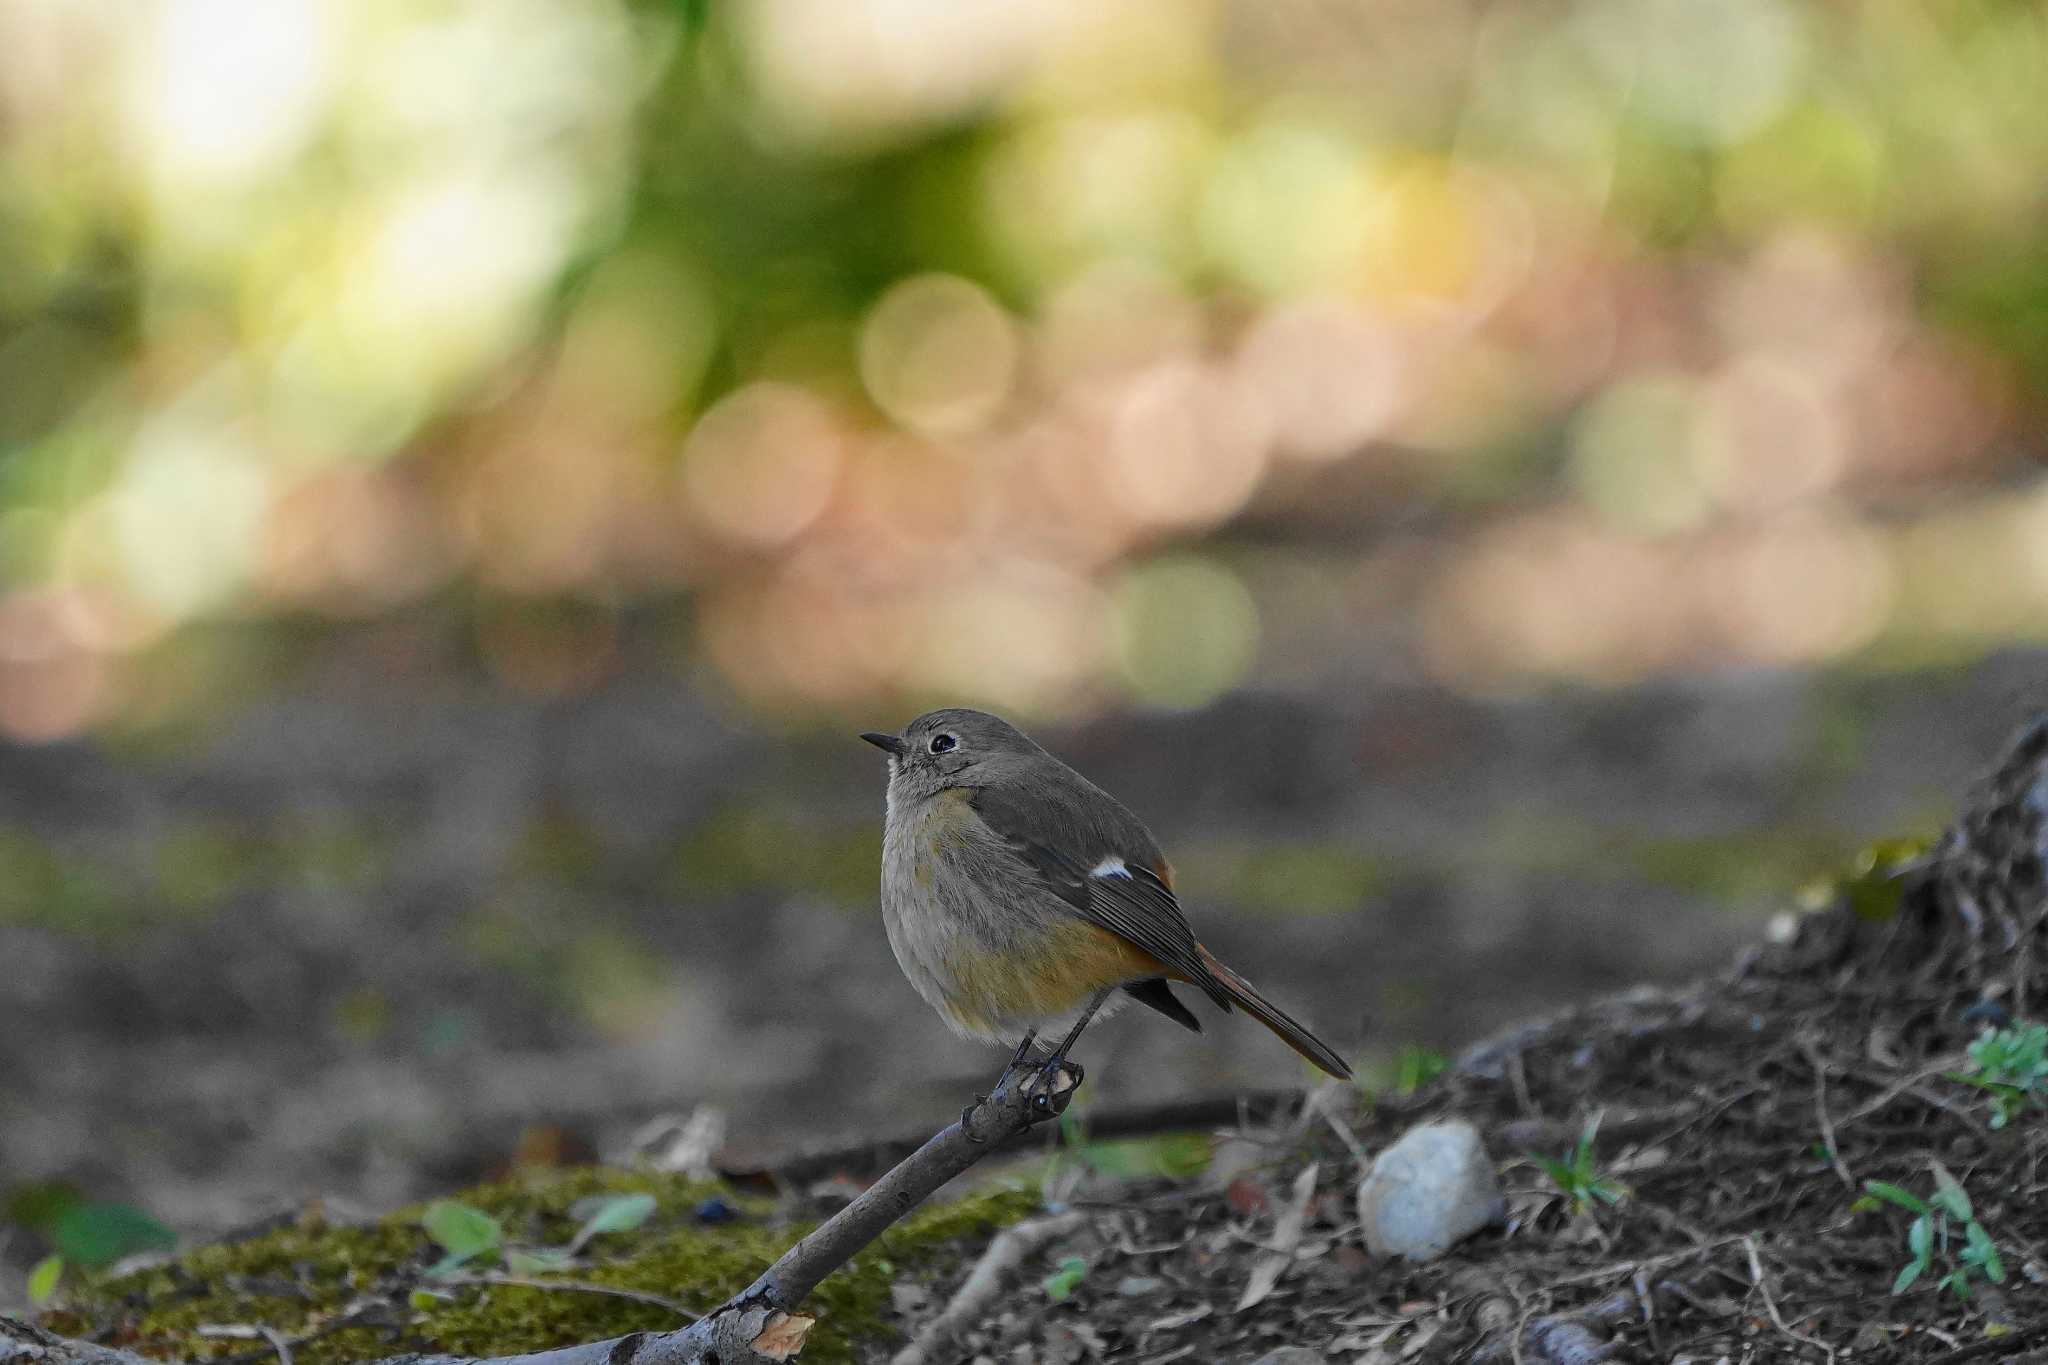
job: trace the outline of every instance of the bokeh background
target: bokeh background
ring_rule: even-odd
[[[1711,968],[1812,879],[1882,834],[1929,829],[2040,688],[2048,628],[2048,10],[2016,0],[1355,0],[142,0],[9,0],[0,14],[0,1183],[0,1260],[32,1261],[50,1182],[139,1205],[195,1236],[314,1193],[384,1205],[515,1158],[616,1148],[639,1122],[715,1103],[748,1149],[947,1116],[997,1057],[946,1038],[890,964],[873,907],[881,765],[848,734],[963,700],[1011,713],[1136,806],[1174,854],[1203,936],[1383,1078],[1403,1043],[1441,1047],[1583,992]],[[1223,1020],[1203,1037],[1121,1021],[1090,1038],[1096,1105],[1298,1078],[1289,1054]]]

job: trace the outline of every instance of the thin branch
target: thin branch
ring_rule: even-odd
[[[1809,1036],[1801,1036],[1800,1045],[1814,1072],[1816,1118],[1830,1163],[1840,1179],[1853,1196],[1858,1190],[1854,1177],[1840,1153],[1835,1130],[1828,1107],[1826,1084],[1827,1063],[1814,1039]]]
[[[1304,1093],[1300,1088],[1275,1088],[1090,1112],[1086,1128],[1090,1141],[1106,1141],[1176,1131],[1207,1129],[1239,1123],[1248,1110],[1262,1117],[1276,1115],[1302,1101]],[[870,1172],[899,1162],[923,1145],[928,1134],[917,1132],[786,1153],[756,1162],[721,1156],[715,1170],[721,1178],[743,1185],[784,1184],[800,1186],[837,1174]]]
[[[1838,1127],[1843,1127],[1866,1118],[1884,1108],[1902,1095],[1913,1092],[1923,1083],[1961,1066],[1967,1062],[1967,1054],[1958,1053],[1945,1056],[1905,1077],[1839,1120]],[[1916,1093],[1914,1097],[1930,1103],[1936,1103]]]
[[[441,1277],[435,1283],[455,1285],[489,1286],[493,1285],[605,1295],[638,1302],[664,1309],[688,1321],[696,1321],[704,1315],[670,1298],[646,1292],[579,1280],[530,1278],[498,1273],[484,1273]]]
[[[296,1365],[290,1342],[277,1329],[264,1325],[228,1324],[201,1324],[195,1330],[199,1336],[218,1339],[245,1340],[262,1340],[268,1342],[278,1357],[279,1365]]]
[[[1745,1235],[1741,1240],[1745,1251],[1753,1285],[1763,1301],[1770,1320],[1778,1331],[1790,1340],[1824,1352],[1829,1365],[1836,1360],[1836,1348],[1826,1342],[1794,1330],[1783,1317],[1768,1286],[1754,1238]]]
[[[160,1365],[130,1351],[58,1336],[15,1318],[0,1315],[0,1365]]]
[[[1005,1277],[1046,1245],[1082,1227],[1086,1216],[1077,1212],[1020,1222],[997,1235],[948,1305],[893,1357],[889,1365],[926,1365],[935,1350],[952,1340],[962,1329],[971,1325],[1001,1291]]]

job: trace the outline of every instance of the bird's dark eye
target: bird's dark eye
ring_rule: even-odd
[[[951,751],[957,747],[957,740],[955,736],[949,733],[941,733],[933,736],[929,743],[930,752],[937,754],[945,753]]]

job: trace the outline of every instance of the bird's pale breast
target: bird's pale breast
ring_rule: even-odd
[[[1037,874],[982,822],[965,790],[954,789],[915,804],[899,803],[892,791],[883,852],[882,901],[886,929],[896,958],[913,986],[958,1032],[975,1037],[1008,1039],[1079,1009],[1097,989],[1158,974],[1160,965],[1141,950],[1076,915],[1037,880]]]

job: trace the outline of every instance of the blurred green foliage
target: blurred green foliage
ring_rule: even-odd
[[[152,0],[151,23],[35,0],[0,65],[0,732],[30,740],[167,726],[280,669],[290,649],[237,650],[231,620],[294,638],[431,602],[514,690],[573,695],[618,668],[620,622],[635,603],[687,596],[682,652],[760,706],[852,705],[886,693],[979,697],[1019,711],[1199,705],[1246,681],[1346,668],[1351,637],[1462,687],[1553,677],[1608,684],[1706,666],[1952,658],[2043,636],[2048,584],[2031,557],[2047,500],[2032,469],[2048,387],[2048,19],[2027,3],[1556,0],[1536,6],[1143,0],[1109,9],[801,0],[410,5]],[[1392,523],[1431,528],[1397,556],[1377,553]]]

